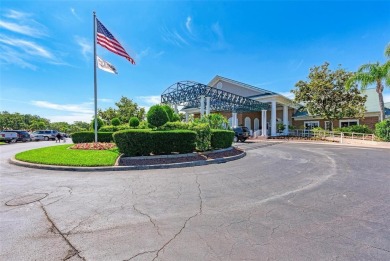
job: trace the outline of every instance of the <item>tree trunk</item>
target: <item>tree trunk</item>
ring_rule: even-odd
[[[383,93],[383,89],[384,89],[382,85],[381,81],[378,80],[377,82],[377,86],[376,90],[378,94],[379,98],[380,114],[380,121],[383,121],[385,117],[384,108]]]

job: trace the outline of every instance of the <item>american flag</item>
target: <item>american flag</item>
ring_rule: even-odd
[[[128,60],[133,64],[135,64],[135,61],[129,55],[121,45],[115,38],[106,28],[98,19],[96,19],[97,23],[97,43],[104,47],[110,51],[124,57]]]

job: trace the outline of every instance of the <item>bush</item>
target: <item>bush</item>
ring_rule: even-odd
[[[138,129],[150,129],[154,127],[152,126],[146,121],[141,121],[138,127]]]
[[[383,141],[385,141],[389,142],[390,140],[390,120],[388,119],[383,121],[382,121],[376,124],[375,127],[375,135]]]
[[[107,125],[102,127],[98,130],[101,132],[115,132],[121,130],[129,129],[131,128],[127,125],[123,125],[115,126],[111,125]]]
[[[344,132],[352,132],[359,133],[372,134],[373,132],[368,126],[364,125],[352,125],[354,126],[338,128],[334,128],[335,131]]]
[[[205,123],[202,123],[198,124],[192,124],[189,129],[195,131],[197,135],[196,140],[196,149],[199,151],[206,151],[210,149],[211,145],[211,130],[209,124]]]
[[[157,129],[162,130],[175,130],[182,129],[180,130],[188,129],[190,128],[190,124],[182,122],[167,122],[162,126]]]
[[[214,149],[219,149],[231,147],[233,140],[234,136],[234,132],[232,131],[227,130],[211,129],[211,147]]]
[[[121,122],[120,122],[119,118],[114,118],[111,120],[111,124],[114,126],[119,126]]]
[[[197,123],[205,123],[209,124],[211,129],[230,129],[228,122],[228,120],[221,114],[217,113],[213,113],[211,114],[202,116],[202,118],[196,120]]]
[[[131,117],[129,121],[129,123],[130,127],[131,127],[135,128],[139,126],[140,122],[138,118],[136,117]]]
[[[127,156],[134,156],[156,154],[170,154],[173,152],[186,153],[193,152],[195,149],[196,132],[186,130],[166,131],[157,131],[134,129],[116,132],[113,134],[114,140],[120,152]]]
[[[75,143],[85,143],[94,142],[95,140],[95,133],[92,131],[88,131],[84,132],[76,132],[72,134],[72,141]],[[99,132],[97,133],[98,137],[98,142],[113,142],[113,132]]]
[[[172,117],[171,122],[175,122],[180,121],[180,117],[179,114],[175,113],[173,115],[173,119]]]
[[[165,109],[160,105],[153,105],[149,110],[147,114],[147,120],[151,125],[155,127],[159,127],[163,125],[167,122],[169,121],[169,117]]]

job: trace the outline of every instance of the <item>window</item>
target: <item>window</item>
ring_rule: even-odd
[[[314,128],[319,127],[319,121],[305,121],[304,123],[304,127],[305,129],[309,129],[309,130]]]
[[[325,121],[325,127],[324,125],[326,131],[327,130],[331,130],[332,128],[331,129],[332,123],[329,121]]]
[[[339,124],[340,128],[345,127],[351,127],[349,126],[359,125],[359,121],[357,120],[340,120],[340,123]]]

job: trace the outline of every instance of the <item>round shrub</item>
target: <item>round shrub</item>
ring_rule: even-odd
[[[165,109],[160,105],[153,105],[149,110],[147,114],[147,120],[151,125],[155,127],[159,127],[163,125],[167,122],[169,121],[169,117]]]
[[[234,131],[225,130],[215,129],[211,129],[211,147],[214,149],[221,149],[231,147],[233,141],[234,135]]]
[[[166,104],[164,104],[160,106],[162,106],[162,107],[166,112],[168,116],[169,120],[169,121],[173,121],[174,110],[168,105]]]
[[[120,122],[119,118],[114,118],[111,120],[111,124],[114,126],[119,126],[121,122]]]
[[[375,124],[375,135],[381,139],[381,140],[390,142],[390,120],[388,119]]]
[[[99,118],[97,118],[97,130],[99,130],[104,124],[103,120]],[[95,128],[95,119],[93,119],[90,124],[92,130],[96,129]]]
[[[131,127],[135,128],[139,126],[140,122],[138,118],[136,117],[131,117],[129,121],[129,123],[130,127]]]

